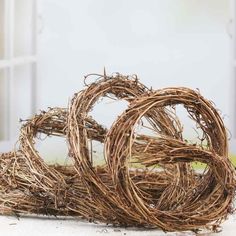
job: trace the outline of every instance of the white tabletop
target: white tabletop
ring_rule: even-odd
[[[109,226],[101,224],[96,224],[79,221],[74,219],[70,219],[60,218],[60,219],[45,217],[20,217],[18,220],[16,217],[4,216],[0,216],[0,235],[7,236],[60,236],[70,236],[74,235],[79,236],[88,236],[92,235],[109,236],[134,236],[145,236],[160,235],[164,236],[175,235],[196,235],[191,232],[179,232],[165,233],[159,230],[151,230],[116,228]],[[220,235],[235,236],[236,234],[236,216],[231,216],[223,225],[221,233],[215,234],[199,234],[202,235],[213,235],[222,236]]]

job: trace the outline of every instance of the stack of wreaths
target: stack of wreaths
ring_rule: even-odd
[[[102,222],[122,226],[138,226],[150,228],[158,227],[166,231],[185,230],[196,230],[204,227],[215,231],[219,225],[233,210],[233,204],[236,184],[235,171],[228,157],[227,132],[222,120],[213,104],[202,97],[198,91],[180,87],[162,89],[154,91],[149,89],[139,82],[136,76],[124,76],[117,74],[110,77],[101,75],[97,80],[75,95],[68,109],[52,108],[35,116],[23,124],[20,133],[18,149],[11,152],[0,155],[0,213],[5,214],[17,214],[24,213],[73,216],[80,217],[91,221]],[[35,139],[38,133],[43,133],[48,135],[65,136],[68,142],[68,150],[69,156],[74,162],[73,166],[48,165],[39,154],[35,148]],[[100,97],[110,96],[126,100],[129,104],[128,108],[118,117],[109,130],[100,125],[88,115]],[[174,111],[177,104],[181,104],[203,132],[202,143],[190,143],[183,138],[183,127]],[[92,149],[90,140],[95,140],[104,144],[104,157],[107,164],[100,166],[94,166],[92,159]],[[136,129],[138,125],[142,126],[143,118],[148,123],[152,130],[153,135],[139,134]],[[204,162],[207,166],[204,172],[200,173],[192,168],[191,162]],[[142,169],[132,166],[131,162],[138,162]]]

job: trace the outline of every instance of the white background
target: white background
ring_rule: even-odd
[[[205,96],[214,100],[218,107],[225,113],[229,113],[228,99],[229,95],[230,67],[230,38],[227,32],[230,16],[229,1],[221,0],[152,0],[144,1],[140,0],[118,1],[114,0],[110,1],[102,0],[98,1],[90,0],[85,1],[69,0],[39,0],[42,20],[38,51],[39,55],[39,107],[67,105],[67,99],[72,96],[74,92],[82,88],[83,76],[89,73],[102,73],[104,65],[108,72],[118,72],[126,74],[138,74],[142,81],[149,86],[156,88],[168,86],[187,86],[200,89]]]
[[[230,34],[230,1],[220,0],[148,0],[110,1],[102,0],[98,1],[90,0],[85,1],[69,0],[40,0],[39,5],[39,13],[40,17],[38,47],[38,108],[43,109],[55,106],[67,106],[74,93],[83,88],[83,76],[89,73],[103,73],[103,68],[106,67],[107,74],[114,72],[119,72],[123,74],[137,74],[142,82],[148,86],[157,89],[169,86],[186,86],[194,89],[198,88],[204,96],[213,101],[220,110],[228,128],[232,122],[232,75],[231,64],[232,44]],[[120,102],[111,107],[104,104],[95,109],[96,119],[103,124],[111,124],[115,117],[125,107]],[[51,157],[66,152],[65,145],[57,145],[56,149],[54,139],[43,144],[44,153],[50,153]],[[195,133],[189,130],[187,134],[188,138]],[[189,123],[184,117],[183,119],[187,127]]]

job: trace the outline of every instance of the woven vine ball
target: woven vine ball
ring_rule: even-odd
[[[235,171],[228,157],[228,146],[226,129],[220,116],[212,103],[202,97],[199,92],[186,88],[168,88],[154,91],[149,89],[138,81],[137,76],[123,76],[119,74],[111,76],[99,76],[95,82],[87,85],[85,89],[74,95],[68,109],[60,108],[52,108],[25,121],[22,126],[19,138],[19,146],[11,152],[0,154],[0,210],[2,214],[36,214],[59,215],[78,217],[95,222],[100,222],[123,226],[134,226],[150,228],[160,228],[166,231],[196,230],[202,228],[216,230],[220,224],[233,210],[233,204],[236,183]],[[48,165],[40,155],[35,146],[35,139],[41,132],[49,136],[58,136],[66,138],[68,143],[68,154],[74,164],[68,166]],[[125,100],[129,103],[128,107],[113,123],[110,130],[99,124],[91,117],[90,112],[102,97],[111,97],[118,100]],[[183,105],[190,117],[202,131],[205,143],[191,143],[184,138],[183,126],[177,115],[173,111],[177,105]],[[105,160],[105,164],[98,166],[93,165],[92,140],[102,143],[104,147],[103,156]],[[206,164],[205,172],[201,173],[195,171],[191,164],[196,161]],[[138,127],[144,127],[143,118],[149,125],[153,134],[138,133]],[[136,161],[136,166],[131,164]]]

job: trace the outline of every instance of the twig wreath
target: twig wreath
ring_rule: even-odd
[[[119,74],[111,76],[102,76],[74,96],[68,108],[51,108],[45,112],[44,111],[23,123],[20,133],[18,149],[8,153],[0,154],[0,214],[38,214],[70,216],[83,218],[91,222],[101,222],[119,226],[131,226],[151,228],[160,228],[165,231],[171,231],[196,230],[205,228],[215,231],[221,223],[228,215],[234,211],[233,204],[236,184],[235,171],[228,157],[228,145],[226,129],[221,118],[213,104],[201,96],[200,92],[181,87],[161,89],[154,91],[141,84],[136,76],[123,76]],[[59,136],[66,137],[68,144],[68,155],[73,161],[73,165],[68,166],[58,165],[48,165],[39,154],[35,147],[35,139],[38,133],[43,133],[49,136]],[[128,107],[114,122],[110,129],[105,128],[94,120],[89,113],[99,99],[107,96],[125,100],[129,103]],[[185,108],[191,118],[202,131],[205,143],[191,143],[184,139],[182,124],[173,110],[179,103]],[[104,144],[103,155],[106,165],[97,166],[93,164],[90,143],[92,139]],[[136,126],[142,124],[143,118],[148,122],[155,135],[143,134],[136,133]],[[193,168],[191,163],[198,161],[207,165],[204,172],[200,173]],[[130,164],[134,161],[144,168],[136,168]]]

